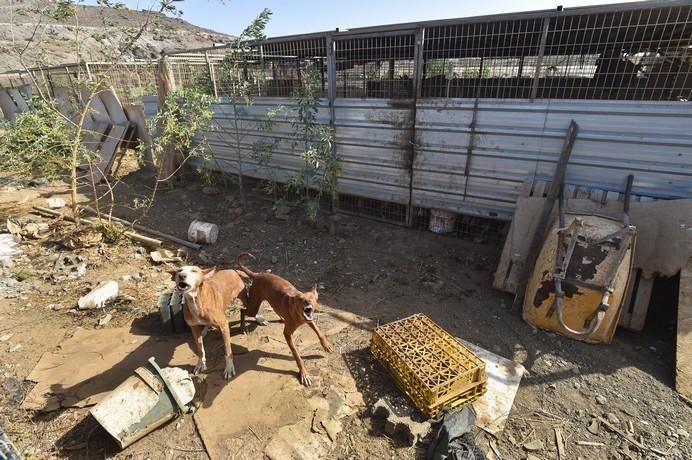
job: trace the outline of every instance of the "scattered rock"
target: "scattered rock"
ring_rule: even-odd
[[[607,403],[607,399],[603,396],[601,395],[597,395],[595,399],[596,399],[596,402],[600,405],[604,405]]]
[[[106,314],[104,317],[100,318],[98,322],[98,326],[102,327],[107,325],[111,320],[112,319],[112,315],[110,314]]]
[[[620,423],[619,419],[617,418],[615,414],[611,413],[606,413],[605,415],[608,422],[615,425],[619,425]]]
[[[316,409],[314,412],[311,427],[312,432],[317,433],[326,433],[325,428],[322,423],[324,421],[328,419],[329,415],[328,410],[324,409]]]
[[[3,382],[3,387],[6,393],[7,397],[6,401],[12,404],[16,405],[21,403],[24,397],[24,387],[22,381],[13,377],[7,377]]]
[[[271,263],[274,264],[278,263],[279,260],[277,256],[272,256],[271,259]]]
[[[49,208],[53,209],[57,209],[65,207],[67,203],[64,199],[57,197],[47,198],[47,204]]]
[[[587,429],[590,433],[595,435],[599,434],[600,429],[600,425],[597,419],[592,419],[591,423]]]
[[[340,422],[336,420],[332,419],[328,419],[323,421],[322,419],[321,424],[325,431],[326,431],[327,435],[332,442],[336,441],[338,433],[342,432],[342,426]]]
[[[657,348],[653,346],[651,346],[650,345],[649,350],[655,353],[656,351],[657,353]]]
[[[9,353],[13,353],[19,351],[22,347],[22,345],[20,344],[16,344],[8,350]]]
[[[691,436],[690,435],[686,430],[682,429],[678,429],[677,432],[678,436],[682,438],[687,439]]]
[[[386,418],[384,431],[391,436],[401,433],[407,440],[409,445],[413,447],[429,433],[431,426],[429,422],[416,422],[412,420],[410,412],[406,413],[400,409],[398,410],[382,397],[375,404],[373,410],[374,417]]]
[[[523,445],[524,449],[525,449],[529,451],[536,451],[543,450],[545,447],[544,443],[542,440],[534,439],[532,440],[524,443]]]

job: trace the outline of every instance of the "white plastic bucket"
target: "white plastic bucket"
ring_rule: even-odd
[[[447,211],[433,209],[430,211],[429,230],[438,234],[445,234],[453,232],[456,224],[456,214]]]
[[[216,224],[194,220],[190,224],[188,231],[188,240],[194,242],[211,244],[215,243],[218,237],[219,229]]]

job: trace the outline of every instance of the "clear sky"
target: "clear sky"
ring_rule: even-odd
[[[273,11],[273,17],[267,28],[267,34],[272,37],[329,30],[337,28],[346,29],[367,26],[502,13],[547,9],[552,9],[560,5],[568,7],[621,2],[620,0],[418,0],[224,0],[186,0],[175,3],[183,12],[183,18],[193,24],[229,34],[237,34],[265,7]],[[150,8],[155,0],[120,0],[132,8],[137,9]],[[86,4],[95,4],[96,0],[86,0]]]

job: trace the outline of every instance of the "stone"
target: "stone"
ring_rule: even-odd
[[[417,422],[411,419],[411,413],[403,413],[404,411],[395,409],[386,399],[380,398],[375,404],[373,408],[373,413],[375,417],[386,419],[385,424],[385,432],[391,436],[401,434],[407,441],[409,446],[413,447],[429,433],[432,425],[428,422]]]
[[[592,419],[591,423],[590,424],[587,429],[590,433],[595,435],[599,434],[600,429],[600,425],[597,419]]]
[[[682,429],[678,429],[677,431],[677,435],[682,438],[688,439],[690,436],[690,435],[686,430]]]
[[[68,204],[67,203],[64,199],[57,197],[51,197],[46,200],[47,204],[50,209],[59,209],[64,207]]]
[[[524,443],[523,445],[524,449],[528,450],[529,451],[534,451],[543,450],[545,447],[544,443],[542,440],[534,439],[532,440]]]
[[[5,334],[7,335],[0,336],[0,342],[5,342],[9,340],[13,335],[14,334]]]
[[[16,344],[8,350],[11,354],[12,353],[19,351],[22,347],[22,345],[20,344]]]
[[[327,435],[332,442],[336,441],[338,433],[342,432],[342,425],[339,421],[332,419],[321,420],[321,424],[325,431],[326,431]]]
[[[596,402],[600,405],[604,405],[607,403],[607,399],[603,396],[601,395],[597,395],[595,399],[596,399]]]
[[[100,318],[98,322],[98,326],[102,327],[107,325],[111,320],[112,318],[112,314],[106,314],[104,317]]]
[[[615,414],[611,413],[606,413],[605,415],[608,422],[615,425],[619,425],[620,423],[620,421]]]
[[[271,263],[274,264],[278,263],[279,260],[277,256],[272,256],[271,259]]]

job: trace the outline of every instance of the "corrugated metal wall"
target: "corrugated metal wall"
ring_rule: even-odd
[[[566,180],[569,184],[602,188],[608,190],[622,190],[627,174],[635,174],[634,193],[665,198],[692,197],[692,104],[679,102],[655,102],[552,100],[535,101],[479,99],[468,176],[464,176],[474,110],[474,99],[426,99],[417,104],[416,125],[418,149],[414,162],[413,201],[416,206],[440,208],[468,214],[489,214],[504,218],[511,215],[521,182],[527,179],[551,179],[569,122],[573,119],[580,125],[580,129],[567,170]]]
[[[635,174],[634,193],[665,198],[692,198],[692,104],[684,102],[656,102],[549,100],[534,101],[480,99],[475,107],[473,99],[420,99],[415,111],[411,100],[337,98],[335,104],[336,147],[345,165],[339,187],[340,193],[405,204],[411,199],[413,206],[444,209],[465,214],[510,218],[522,182],[527,179],[549,179],[556,164],[566,129],[571,119],[577,120],[580,129],[567,171],[566,183],[621,191],[628,173]],[[255,98],[253,106],[243,106],[240,123],[244,173],[252,177],[285,180],[299,170],[301,163],[292,128],[285,116],[277,117],[273,133],[263,132],[256,127],[268,111],[280,104],[291,110],[291,100],[278,98]],[[215,106],[217,129],[205,134],[213,151],[225,171],[236,172],[232,107],[226,102]],[[281,139],[268,166],[260,166],[251,154],[253,142],[268,136]],[[145,98],[146,114],[155,112],[156,98]],[[325,100],[319,115],[320,121],[328,123],[329,113]],[[466,175],[469,142],[473,136],[473,142]],[[477,110],[473,130],[474,106]],[[415,147],[412,141],[415,128]]]

